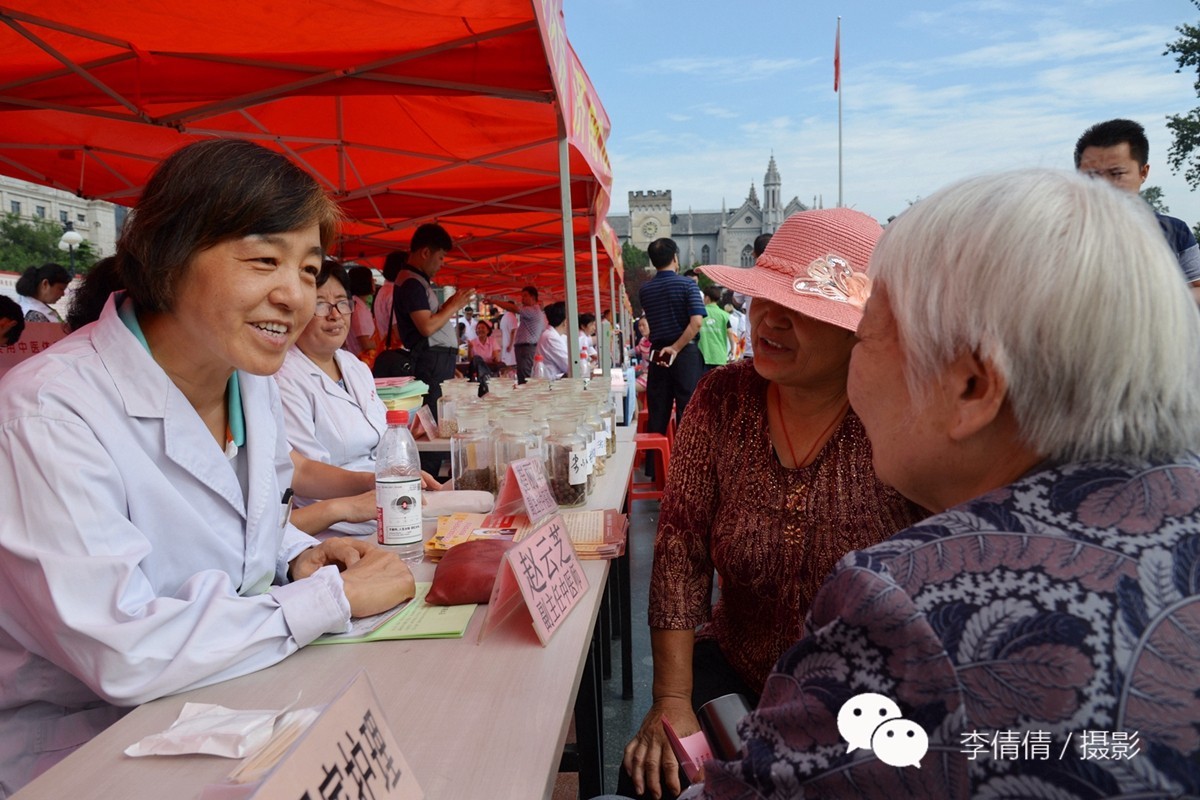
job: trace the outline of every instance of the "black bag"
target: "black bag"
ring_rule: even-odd
[[[408,350],[398,348],[389,350],[383,350],[377,356],[374,363],[373,374],[375,378],[415,376],[416,359],[413,353]]]
[[[416,367],[416,355],[414,351],[402,348],[385,349],[378,353],[373,366],[373,374],[375,378],[401,377],[414,376]],[[393,293],[393,306],[389,321],[388,333],[384,342],[385,346],[392,341],[393,327],[396,323],[397,305],[394,290]]]

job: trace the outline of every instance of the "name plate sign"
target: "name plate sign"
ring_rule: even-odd
[[[418,433],[423,435],[426,439],[431,440],[436,439],[438,432],[437,423],[434,421],[432,413],[428,405],[423,405],[416,411],[416,423],[419,428]]]
[[[325,708],[306,730],[277,729],[275,736],[257,753],[249,757],[230,777],[227,783],[206,787],[203,798],[253,798],[259,800],[316,800],[320,798],[352,798],[369,797],[375,800],[424,800],[425,795],[400,750],[366,672],[361,670],[347,687]]]
[[[513,614],[530,619],[541,643],[544,647],[588,590],[588,583],[560,514],[556,514],[506,552],[501,562],[485,620],[480,632],[479,640]]]
[[[527,458],[514,461],[509,464],[503,486],[495,504],[494,513],[500,515],[514,515],[524,512],[531,524],[536,525],[546,517],[557,512],[558,507],[545,475],[543,464],[540,459]]]

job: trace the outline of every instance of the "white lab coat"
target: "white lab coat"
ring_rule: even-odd
[[[542,356],[544,364],[552,379],[562,378],[569,370],[569,359],[567,337],[548,325],[540,336],[536,350],[536,355]]]
[[[296,347],[292,347],[275,379],[279,386],[288,441],[294,450],[307,458],[351,470],[374,472],[376,451],[386,427],[386,407],[377,395],[373,375],[365,364],[344,350],[337,351],[334,355],[346,385],[344,390]],[[328,532],[342,535],[375,536],[377,528],[374,520],[360,523],[341,522],[331,527]],[[297,505],[312,503],[312,498],[297,499]]]
[[[46,317],[46,320],[50,322],[61,323],[62,319],[55,309],[36,298],[18,295],[18,302],[25,317],[31,312],[39,313]]]
[[[291,468],[276,385],[270,378],[239,374],[247,436],[240,458],[248,459],[248,499],[227,457],[187,400],[120,320],[111,298],[98,321],[9,371],[0,382],[0,483],[9,499],[0,518],[0,797],[12,792],[98,733],[127,707],[271,666],[324,632],[346,630],[350,611],[336,567],[324,567],[310,579],[286,583],[288,561],[316,541],[282,521],[281,490],[290,483]]]

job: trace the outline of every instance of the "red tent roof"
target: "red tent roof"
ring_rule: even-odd
[[[604,147],[609,121],[565,36],[560,0],[459,0],[434,4],[412,0],[309,0],[283,6],[227,0],[167,4],[137,0],[21,2],[0,7],[0,172],[87,196],[132,205],[156,162],[188,141],[208,136],[241,136],[281,149],[316,174],[348,214],[341,254],[369,258],[406,246],[413,227],[428,220],[444,224],[457,242],[447,270],[488,279],[494,290],[534,282],[553,290],[562,284],[563,239],[559,163],[560,133],[569,141],[570,203],[577,264],[591,265],[589,236],[598,230],[607,210],[612,177]],[[618,251],[600,256],[619,263]]]

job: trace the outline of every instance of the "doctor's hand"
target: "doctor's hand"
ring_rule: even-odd
[[[369,551],[341,573],[344,591],[351,608],[351,617],[364,617],[384,612],[415,595],[415,580],[409,568],[398,555],[371,545]]]
[[[332,565],[337,566],[340,572],[344,572],[370,552],[379,549],[369,541],[348,537],[325,539],[316,546],[303,551],[290,562],[289,574],[292,580],[299,580],[310,576],[323,566]]]

